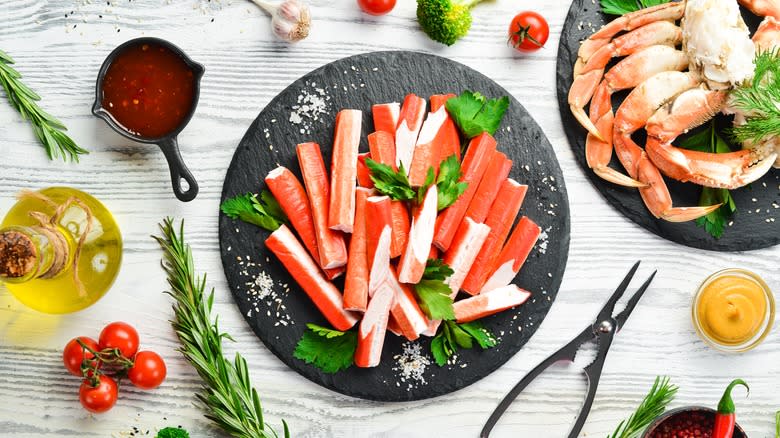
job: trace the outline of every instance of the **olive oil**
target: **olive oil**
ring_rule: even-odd
[[[93,304],[107,292],[118,274],[122,256],[122,240],[119,228],[109,210],[95,198],[76,189],[61,187],[52,187],[37,192],[40,196],[23,195],[7,214],[0,226],[0,233],[6,237],[5,256],[16,256],[24,260],[16,274],[11,270],[0,276],[0,283],[25,305],[42,312],[51,313],[68,313],[80,310]],[[55,223],[42,225],[41,218],[53,218]]]

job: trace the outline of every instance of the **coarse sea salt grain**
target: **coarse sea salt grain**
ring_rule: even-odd
[[[398,372],[400,381],[396,383],[398,387],[402,383],[406,384],[408,390],[414,389],[419,385],[423,385],[427,384],[424,375],[426,369],[431,363],[429,358],[423,354],[420,343],[405,342],[402,346],[402,352],[393,357],[397,364],[393,366],[393,370]]]
[[[263,270],[261,265],[252,262],[250,256],[246,256],[244,261],[243,257],[237,256],[236,260],[240,266],[239,275],[245,279],[244,285],[246,293],[246,300],[249,305],[249,309],[246,313],[246,317],[250,317],[264,314],[267,316],[276,318],[275,326],[293,324],[294,322],[286,311],[287,309],[283,302],[283,297],[289,293],[289,287],[286,283],[277,285],[271,276]]]
[[[293,105],[289,120],[292,124],[300,125],[300,132],[309,134],[313,123],[319,121],[323,115],[328,114],[328,103],[330,97],[325,89],[316,86],[316,82],[306,83],[307,88],[303,88],[297,98],[297,103]]]
[[[547,247],[549,242],[549,234],[548,234],[552,227],[548,227],[541,232],[538,239],[538,243],[536,247],[541,254],[546,254]]]

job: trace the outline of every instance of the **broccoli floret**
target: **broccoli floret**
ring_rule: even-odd
[[[417,0],[417,16],[420,26],[427,35],[434,40],[450,46],[468,33],[472,23],[471,8],[486,0]]]
[[[156,438],[191,438],[187,431],[181,428],[169,427],[165,427],[167,428],[162,429],[157,433]]]

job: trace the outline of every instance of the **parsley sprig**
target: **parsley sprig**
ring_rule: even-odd
[[[172,218],[166,218],[160,226],[162,236],[153,236],[164,251],[162,265],[167,275],[170,290],[168,294],[176,301],[173,306],[174,318],[171,322],[181,344],[180,351],[196,370],[202,381],[202,386],[197,398],[207,410],[205,416],[214,422],[227,433],[238,438],[275,438],[279,436],[275,430],[265,422],[258,392],[252,385],[246,360],[237,352],[232,362],[223,356],[223,339],[233,340],[229,334],[219,330],[216,319],[212,320],[212,309],[215,291],[206,294],[206,276],[199,276],[195,271],[191,249],[184,239],[184,224],[182,220],[179,230],[175,230]],[[287,424],[282,420],[284,438],[289,438],[290,434]]]
[[[720,208],[705,216],[696,220],[697,225],[703,227],[707,233],[716,238],[722,237],[726,225],[736,211],[736,205],[728,189],[703,187],[698,205],[705,206],[723,204]],[[713,120],[708,128],[679,142],[679,146],[686,149],[714,153],[729,153],[731,149],[725,139],[717,133]]]
[[[662,4],[667,3],[671,0],[600,0],[602,10],[605,14],[616,15],[622,15],[645,8]]]
[[[437,320],[451,320],[455,319],[453,304],[453,300],[450,296],[451,292],[450,288],[444,281],[455,272],[442,261],[438,259],[428,259],[422,279],[422,280],[414,286],[418,297],[421,310],[423,310],[429,318]]]
[[[479,92],[473,92],[469,90],[465,90],[460,96],[449,99],[446,103],[446,108],[448,112],[465,137],[469,139],[477,136],[485,132],[493,135],[498,129],[505,113],[509,106],[509,98],[505,96],[495,99],[488,99]]]
[[[37,138],[44,147],[50,159],[62,157],[63,160],[79,161],[79,155],[89,153],[88,151],[80,147],[64,132],[68,130],[62,122],[42,109],[37,103],[42,98],[19,80],[23,76],[11,66],[15,61],[7,54],[0,50],[0,82],[12,107],[16,109],[24,119],[29,121]]]
[[[459,181],[461,177],[461,166],[456,156],[452,155],[440,163],[438,177],[434,176],[433,168],[429,168],[424,185],[416,189],[412,187],[408,179],[402,163],[397,171],[388,165],[377,162],[371,159],[366,159],[366,164],[369,169],[371,178],[377,191],[388,196],[393,200],[412,201],[418,204],[422,203],[428,188],[435,182],[437,186],[437,207],[440,211],[452,205],[467,189],[469,183]]]
[[[663,377],[657,376],[655,381],[649,392],[637,408],[635,412],[627,419],[620,422],[617,428],[609,438],[635,438],[656,418],[664,412],[667,406],[674,398],[678,389],[676,385],[671,384],[668,377]]]
[[[731,128],[731,134],[734,140],[739,143],[751,142],[758,143],[767,138],[780,135],[780,49],[776,48],[774,50],[758,52],[755,59],[755,73],[752,82],[748,85],[737,87],[731,94],[735,107],[747,114],[745,123]]]
[[[479,321],[475,321],[459,324],[454,321],[443,321],[440,327],[439,332],[433,339],[431,345],[431,352],[438,366],[443,367],[449,362],[451,358],[460,348],[469,349],[473,348],[475,342],[481,349],[487,349],[497,345],[497,340]]]
[[[221,211],[229,217],[235,219],[239,219],[245,222],[256,225],[269,231],[274,231],[287,221],[287,218],[277,201],[269,191],[263,190],[260,194],[260,200],[256,195],[249,193],[226,199],[220,206]]]
[[[352,330],[344,332],[320,326],[309,322],[307,328],[294,351],[294,357],[313,365],[326,373],[334,373],[350,367],[354,362],[354,356],[357,346],[357,332]]]

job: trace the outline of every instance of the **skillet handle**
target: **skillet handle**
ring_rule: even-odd
[[[197,196],[199,189],[198,184],[194,177],[185,164],[180,153],[176,137],[161,141],[158,145],[166,157],[170,171],[173,190],[176,197],[183,202],[188,202],[192,200]],[[185,192],[182,187],[182,180],[186,181],[189,187]]]

